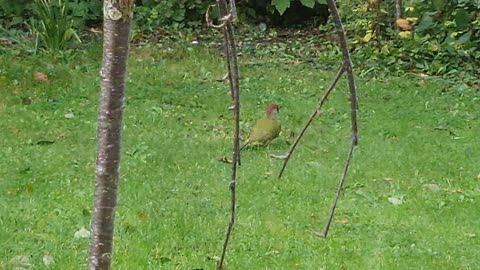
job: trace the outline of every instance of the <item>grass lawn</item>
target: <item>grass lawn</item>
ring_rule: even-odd
[[[281,165],[280,161],[270,159],[269,154],[284,154],[335,74],[302,64],[280,64],[244,56],[241,60],[241,97],[242,129],[244,136],[269,102],[279,103],[283,130],[280,138],[267,147],[251,148],[243,152],[237,187],[238,214],[227,257],[227,269],[480,269],[480,95],[479,91],[460,84],[452,85],[432,77],[423,81],[415,77],[371,79],[357,77],[359,97],[359,145],[355,150],[347,180],[328,239],[317,238],[311,231],[322,231],[334,194],[349,144],[350,115],[346,80],[342,79],[320,115],[314,122],[294,154],[281,180],[275,177]],[[231,158],[232,120],[227,84],[213,81],[225,75],[222,60],[217,51],[195,48],[171,52],[149,49],[131,51],[124,122],[119,202],[116,219],[113,269],[213,269],[220,254],[228,219],[230,165],[217,161],[224,156]],[[94,180],[96,121],[99,86],[100,47],[94,45],[88,50],[58,61],[51,61],[46,57],[12,58],[6,55],[0,57],[0,269],[85,269],[89,239],[75,236],[82,228],[89,228]],[[34,70],[48,75],[48,81],[34,81]],[[43,260],[55,260],[47,268]]]

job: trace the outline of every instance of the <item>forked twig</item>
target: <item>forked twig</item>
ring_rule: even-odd
[[[281,178],[282,175],[291,156],[297,145],[311,123],[320,111],[332,90],[333,90],[336,84],[344,72],[344,68],[342,67],[341,67],[332,81],[327,90],[321,98],[318,103],[318,104],[316,108],[296,138],[294,142],[290,147],[286,155],[281,158],[284,159],[282,166],[278,175],[278,178]]]
[[[345,70],[347,72],[350,95],[351,109],[351,140],[348,153],[337,190],[333,203],[332,203],[329,216],[323,232],[321,233],[314,232],[313,234],[326,238],[332,221],[338,200],[340,196],[352,156],[354,147],[358,143],[357,116],[358,104],[355,84],[354,81],[353,70],[350,58],[345,35],[343,26],[337,10],[335,0],[327,0],[330,11],[337,31],[339,42],[339,46],[342,52],[342,66],[341,68],[332,82],[329,88],[321,99],[315,110],[300,133],[284,158],[284,162],[278,177],[279,179],[282,175],[285,167],[293,151],[309,125],[320,110],[324,102]]]
[[[358,142],[357,113],[358,107],[358,103],[354,78],[353,71],[343,25],[337,10],[335,0],[327,0],[331,14],[336,27],[343,58],[343,66],[347,73],[350,94],[351,110],[351,141],[345,165],[340,181],[334,201],[332,204],[327,222],[322,235],[326,238],[328,234],[330,226],[343,185],[349,167],[354,147]]]
[[[216,81],[223,81],[228,78],[230,86],[230,95],[233,101],[234,92],[233,94],[233,81],[231,77],[232,76],[230,58],[230,47],[228,41],[228,37],[226,23],[231,20],[235,20],[236,15],[230,16],[225,15],[219,20],[223,22],[219,25],[215,25],[211,19],[210,15],[213,7],[218,5],[209,5],[206,12],[205,18],[207,25],[216,29],[222,29],[224,38],[224,52],[226,60],[227,68],[227,72],[225,76],[221,79]],[[235,8],[235,4],[233,2],[232,7]]]

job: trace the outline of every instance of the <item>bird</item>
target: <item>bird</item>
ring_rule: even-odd
[[[267,144],[276,138],[277,138],[281,130],[281,124],[278,115],[279,110],[279,106],[273,103],[268,105],[265,111],[265,114],[263,118],[259,119],[253,127],[246,142],[240,149],[241,152],[245,148],[250,145],[263,145]]]

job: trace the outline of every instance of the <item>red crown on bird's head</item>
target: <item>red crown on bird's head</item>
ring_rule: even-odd
[[[279,110],[279,106],[276,104],[271,104],[267,106],[266,110],[266,114],[268,117],[272,115],[274,112],[278,112]]]

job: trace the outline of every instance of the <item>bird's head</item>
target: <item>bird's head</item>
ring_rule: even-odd
[[[279,111],[279,106],[276,104],[271,104],[267,106],[266,111],[266,117],[271,118],[276,118]]]

